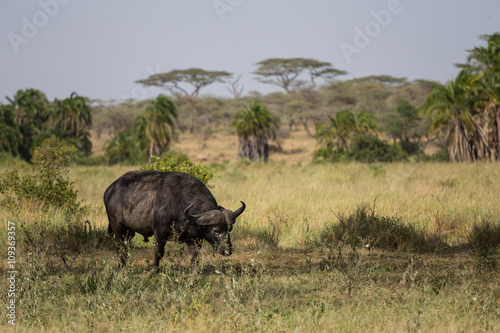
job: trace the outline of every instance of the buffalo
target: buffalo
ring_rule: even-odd
[[[153,266],[158,267],[160,260],[163,256],[166,241],[171,240],[186,243],[192,256],[191,261],[194,266],[204,239],[214,246],[219,254],[227,256],[232,254],[233,250],[230,238],[230,234],[237,217],[242,214],[246,207],[245,203],[234,212],[219,206],[208,188],[198,179],[186,173],[174,172],[144,171],[131,171],[120,177],[108,187],[104,194],[104,202],[109,222],[108,234],[111,238],[114,234],[120,256],[121,263],[125,266],[127,257],[124,245],[137,233],[141,234],[147,242],[148,237],[154,236],[156,243]]]

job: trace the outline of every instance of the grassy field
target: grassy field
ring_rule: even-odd
[[[16,331],[113,332],[117,331],[270,332],[480,332],[500,331],[500,286],[498,237],[494,238],[500,227],[500,165],[487,163],[465,164],[432,163],[426,164],[311,164],[305,159],[312,146],[291,140],[283,144],[286,153],[272,156],[270,164],[236,162],[234,141],[226,140],[177,144],[194,159],[223,162],[215,178],[210,181],[211,191],[222,206],[234,210],[242,200],[248,208],[238,220],[233,233],[234,254],[230,258],[221,257],[205,245],[197,272],[191,269],[186,245],[169,242],[160,269],[152,271],[153,247],[139,236],[132,241],[130,267],[120,270],[113,244],[104,237],[107,223],[101,195],[111,182],[134,167],[72,167],[70,175],[86,208],[81,212],[67,212],[56,209],[42,210],[33,204],[1,209],[0,215],[4,225],[9,221],[15,223],[17,240]],[[395,250],[378,245],[369,237],[360,240],[360,247],[333,238],[334,228],[363,208],[382,221],[397,223],[398,227],[410,226],[425,236],[425,245],[413,247],[400,242]],[[493,240],[494,245],[481,252],[472,234],[481,225],[492,225],[491,233],[483,232],[482,239]],[[3,310],[9,286],[5,277],[0,284]],[[0,325],[13,332],[4,314]],[[1,240],[7,239],[6,227],[0,231]],[[8,270],[5,258],[2,263],[2,274]],[[7,253],[7,244],[2,240],[1,251]]]

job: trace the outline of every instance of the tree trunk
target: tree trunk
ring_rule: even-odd
[[[151,164],[152,158],[153,149],[154,145],[154,141],[152,139],[150,142],[149,154],[148,159],[148,164]]]
[[[471,140],[472,140],[473,156],[476,160],[487,160],[491,161],[491,152],[489,148],[488,137],[489,118],[487,112],[483,112],[476,115],[472,118],[474,129]]]
[[[491,155],[491,161],[500,161],[500,104],[492,103],[486,107],[485,112],[487,114],[489,125],[490,125],[487,131],[488,148]]]
[[[258,159],[267,163],[268,162],[269,150],[267,138],[263,136],[251,136],[246,139],[247,140],[240,138],[239,142],[238,151],[238,158],[246,159],[252,161]]]
[[[307,119],[300,117],[299,119],[301,122],[309,137],[314,137],[314,136],[311,132],[309,128],[307,123],[308,121]]]

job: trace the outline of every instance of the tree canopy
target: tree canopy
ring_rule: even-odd
[[[316,86],[316,79],[320,78],[325,79],[332,79],[337,76],[347,74],[347,72],[333,68],[331,63],[319,61],[314,59],[298,58],[270,58],[257,63],[258,69],[253,73],[259,76],[258,81],[276,85],[283,88],[288,94],[294,86],[302,86],[306,84],[305,81],[301,81],[299,78],[304,72],[308,73],[312,88]]]
[[[457,77],[446,86],[435,87],[431,92],[423,108],[425,115],[432,120],[428,131],[443,139],[448,148],[450,160],[461,162],[483,160],[500,161],[500,44],[500,34],[482,36],[487,42],[487,46],[477,47],[469,51],[468,63],[456,65],[462,69]]]
[[[225,71],[208,71],[197,68],[188,68],[190,69],[177,70],[173,70],[169,72],[151,75],[147,79],[135,81],[146,86],[153,86],[165,89],[172,93],[176,92],[176,91],[186,95],[197,96],[202,88],[216,82],[224,82],[225,79],[229,79],[233,74]],[[193,91],[189,92],[180,84],[188,84],[193,87]]]
[[[136,121],[136,129],[137,134],[141,135],[150,142],[149,155],[148,159],[150,164],[151,162],[152,154],[159,155],[168,148],[175,130],[174,118],[177,118],[177,108],[170,98],[164,95],[159,95],[147,108],[144,116],[139,116]]]
[[[0,104],[0,117],[2,121],[0,127],[0,152],[5,151],[29,161],[36,147],[40,146],[45,139],[53,137],[74,145],[84,154],[89,154],[91,150],[91,144],[89,138],[89,131],[92,124],[91,109],[86,98],[79,96],[73,92],[70,97],[60,101],[56,99],[50,103],[45,94],[37,89],[18,90],[13,98],[6,97],[11,104]]]
[[[385,127],[387,134],[391,136],[395,140],[393,141],[399,140],[403,149],[408,153],[411,154],[419,152],[420,148],[418,142],[412,142],[411,139],[419,139],[421,136],[418,131],[418,124],[420,120],[418,113],[418,109],[412,105],[406,102],[405,102],[398,105],[396,109],[398,113],[397,116],[391,118],[387,123]]]
[[[316,137],[318,141],[318,148],[320,149],[324,147],[331,148],[336,148],[337,150],[345,152],[349,149],[350,141],[354,133],[366,133],[373,132],[378,130],[378,121],[372,114],[370,111],[366,110],[357,115],[356,115],[347,109],[336,113],[335,117],[329,116],[329,123],[325,124],[320,122],[316,123]]]
[[[262,104],[256,102],[245,108],[240,112],[235,115],[233,123],[239,140],[238,157],[251,160],[258,159],[267,162],[269,153],[268,140],[275,138],[275,131],[278,125],[279,121],[271,115],[267,108]]]

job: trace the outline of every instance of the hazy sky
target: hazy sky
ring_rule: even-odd
[[[208,70],[223,70],[243,75],[244,92],[258,90],[265,93],[280,89],[256,81],[253,74],[255,62],[274,57],[304,57],[331,62],[335,67],[350,72],[341,79],[384,74],[412,79],[421,78],[446,82],[458,74],[454,63],[466,61],[466,50],[483,43],[477,36],[500,31],[500,1],[496,0],[292,0],[187,0],[139,1],[117,0],[48,0],[26,1],[0,0],[0,100],[5,101],[4,96],[13,96],[18,89],[36,88],[46,93],[49,99],[68,97],[73,92],[92,98],[121,100],[129,97],[154,98],[160,90],[146,89],[133,82],[154,73],[196,67]],[[201,94],[228,95],[225,84],[218,84],[202,89]]]

